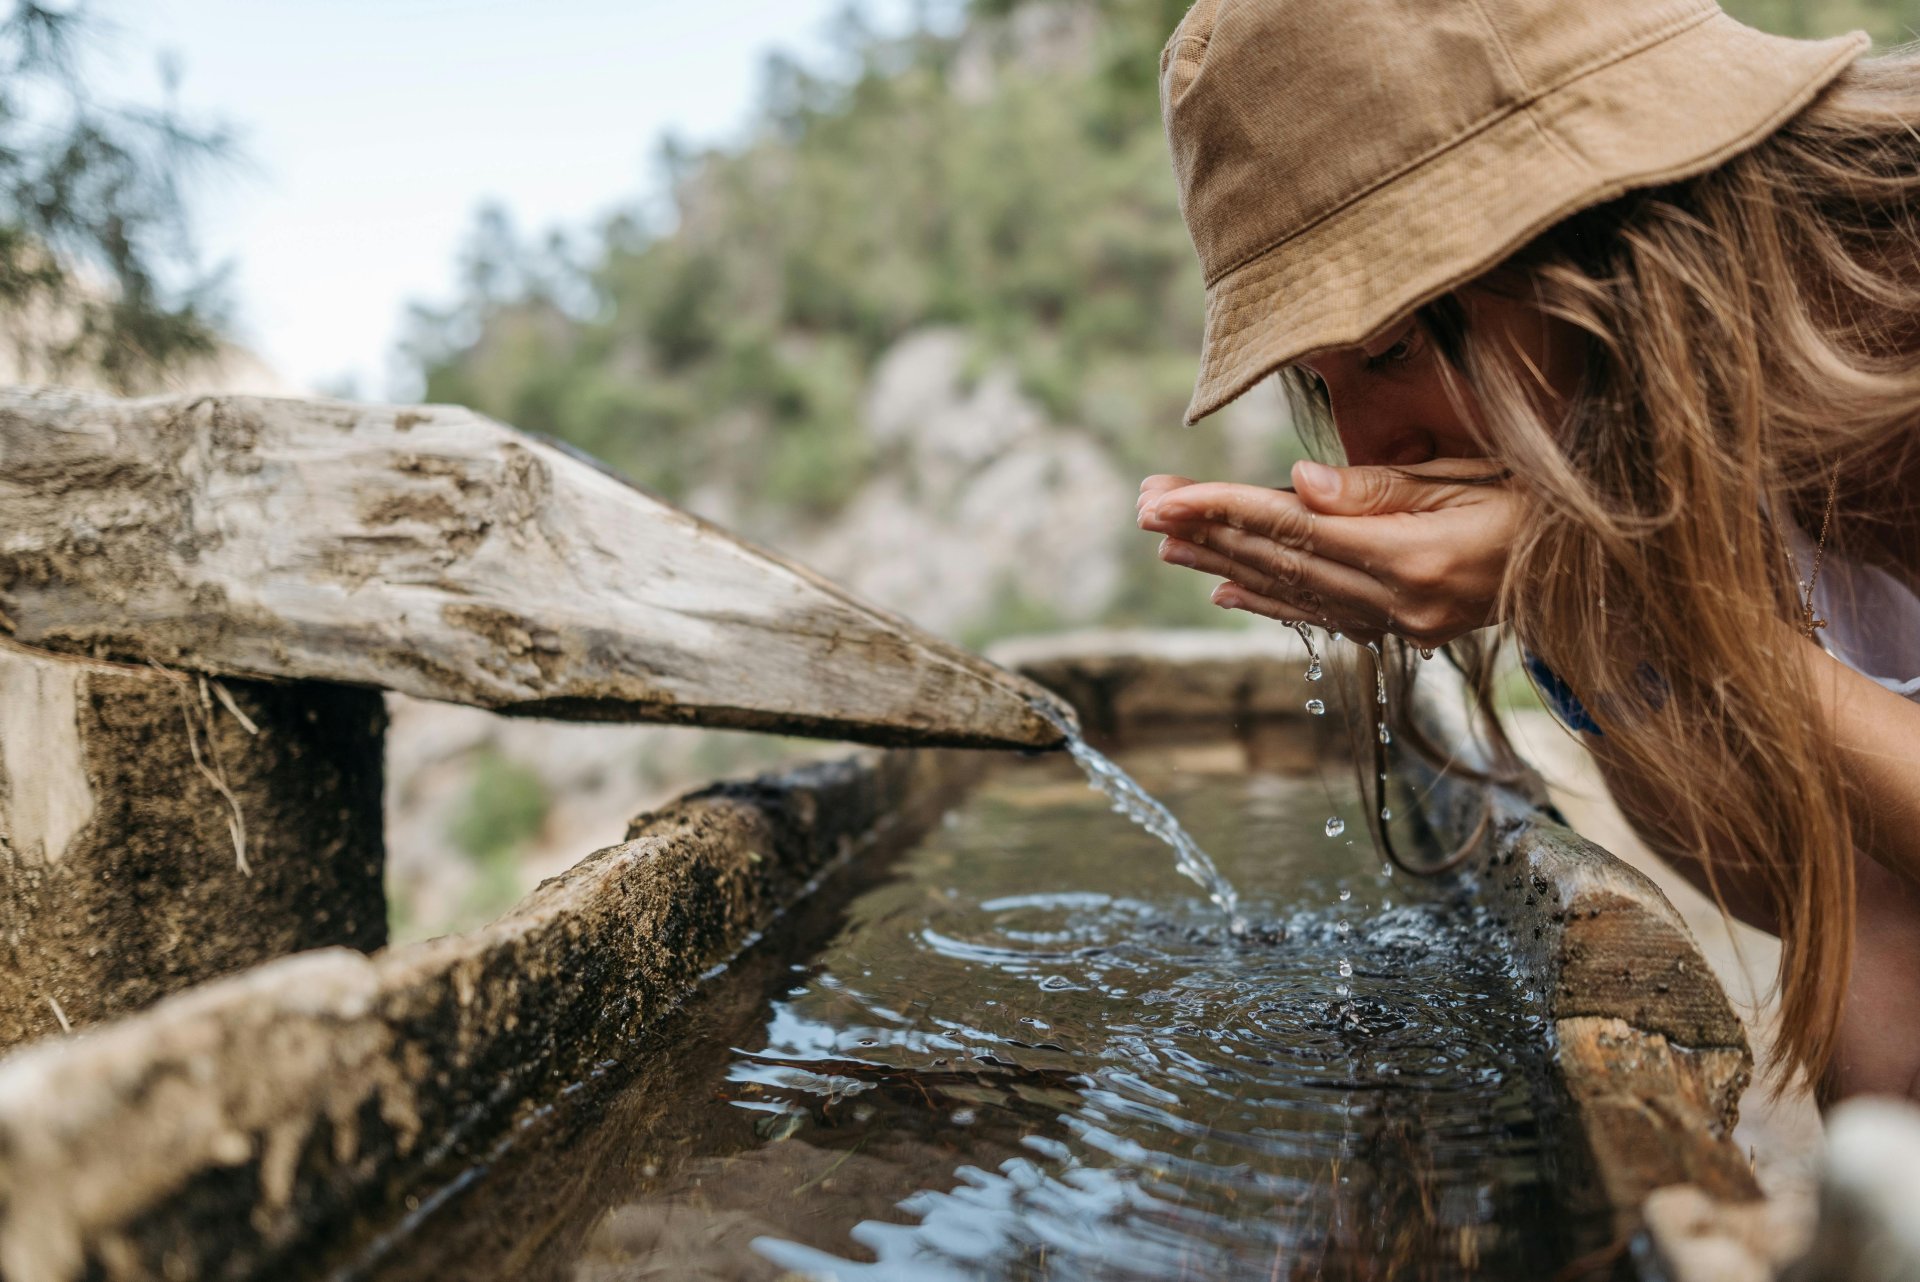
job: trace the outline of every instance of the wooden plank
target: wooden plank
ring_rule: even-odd
[[[1487,839],[1460,872],[1510,940],[1547,1002],[1557,1105],[1548,1110],[1544,1134],[1559,1156],[1562,1207],[1578,1220],[1608,1224],[1618,1241],[1639,1231],[1645,1199],[1657,1189],[1689,1184],[1724,1202],[1746,1202],[1760,1196],[1749,1165],[1731,1139],[1741,1096],[1751,1079],[1752,1059],[1743,1025],[1678,913],[1650,879],[1567,828],[1543,806],[1545,790],[1536,778],[1489,790],[1403,757],[1402,770],[1426,777],[1424,812],[1449,846],[1486,821]],[[1433,742],[1451,744],[1467,767],[1484,768],[1486,758],[1471,734],[1460,682],[1437,667],[1416,710]]]
[[[1571,1108],[1570,1125],[1588,1150],[1595,1187],[1587,1190],[1587,1211],[1610,1213],[1617,1233],[1629,1233],[1637,1227],[1643,1202],[1655,1189],[1692,1184],[1717,1201],[1746,1202],[1761,1196],[1749,1164],[1730,1139],[1736,1098],[1748,1080],[1749,1060],[1744,1045],[1685,1049],[1618,1018],[1583,1016],[1555,1021],[1555,1062]]]
[[[275,1278],[314,1275],[352,1218],[435,1167],[451,1149],[498,1135],[520,1103],[583,1080],[598,1060],[634,1054],[634,1040],[678,1006],[698,981],[830,876],[913,841],[988,762],[976,754],[906,751],[863,755],[758,781],[713,787],[637,820],[628,840],[587,857],[485,929],[365,955],[339,948],[300,953],[193,989],[68,1041],[39,1042],[0,1061],[0,1276],[11,1282],[78,1282],[82,1279]]]
[[[1481,874],[1488,902],[1497,904],[1525,946],[1546,948],[1554,984],[1551,1010],[1555,1019],[1617,1018],[1688,1048],[1746,1047],[1745,1029],[1679,914],[1648,878],[1597,846],[1540,814],[1508,832],[1502,847],[1490,854]]]
[[[0,390],[0,631],[46,649],[242,676],[320,680],[379,687],[506,712],[572,718],[687,722],[886,743],[1057,746],[1060,732],[1030,706],[1038,688],[864,603],[816,575],[628,485],[581,458],[458,407],[401,408],[240,396],[119,400],[67,390]]]
[[[1243,729],[1263,720],[1306,721],[1305,702],[1316,694],[1335,698],[1332,681],[1319,688],[1306,681],[1307,651],[1291,631],[1275,628],[1261,631],[1096,630],[1003,640],[988,651],[989,657],[1067,699],[1074,705],[1088,734],[1122,740],[1147,725],[1156,731],[1185,722],[1211,739],[1224,727]],[[1322,719],[1312,724],[1316,731],[1328,723]]]

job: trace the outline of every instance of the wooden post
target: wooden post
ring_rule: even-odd
[[[384,708],[378,691],[314,683],[280,684],[224,679],[52,655],[0,640],[0,1048],[144,1007],[169,992],[297,950],[339,944],[370,951],[386,941],[381,803]]]

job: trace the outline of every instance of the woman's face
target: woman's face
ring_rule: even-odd
[[[1330,398],[1335,425],[1349,465],[1412,465],[1442,458],[1478,458],[1486,454],[1446,390],[1441,361],[1431,338],[1417,321],[1408,318],[1361,345],[1313,352],[1298,363],[1323,381]],[[1563,405],[1579,386],[1583,348],[1575,328],[1548,318],[1518,296],[1470,286],[1459,294],[1473,341],[1506,344],[1547,391],[1550,405]]]

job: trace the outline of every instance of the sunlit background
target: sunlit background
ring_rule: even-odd
[[[583,447],[646,486],[801,560],[932,630],[976,646],[1011,633],[1096,625],[1231,626],[1194,576],[1164,569],[1130,521],[1138,477],[1157,471],[1279,482],[1298,449],[1270,387],[1191,432],[1179,426],[1199,341],[1201,294],[1159,131],[1157,51],[1186,6],[1178,0],[708,0],[698,6],[654,0],[100,0],[13,6],[0,173],[0,321],[13,341],[0,377],[85,383],[126,391],[216,389],[456,402]],[[655,727],[559,727],[396,699],[390,752],[389,867],[398,936],[434,933],[491,916],[540,876],[617,837],[628,814],[693,782],[821,747]],[[1738,0],[1736,14],[1785,35],[1866,28],[1882,43],[1908,38],[1920,0]],[[75,118],[100,126],[75,171],[35,163]],[[77,210],[66,223],[28,209],[52,184]],[[73,38],[55,49],[32,33],[58,28]]]
[[[769,58],[782,55],[829,67],[862,29],[898,34],[919,17],[901,0],[869,5],[859,28],[840,23],[831,4],[788,0],[723,0],[706,4],[565,0],[539,4],[437,0],[145,0],[101,10],[119,29],[106,43],[129,72],[170,55],[180,76],[179,102],[195,116],[231,121],[250,164],[203,188],[194,202],[198,233],[208,260],[233,262],[234,333],[294,387],[400,400],[418,394],[419,371],[397,353],[407,303],[457,291],[456,252],[482,203],[503,209],[522,228],[584,233],[616,211],[666,217],[663,149],[723,146],[748,134]]]

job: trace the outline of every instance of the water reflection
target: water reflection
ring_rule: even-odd
[[[749,1256],[779,1271],[838,1278],[1150,1278],[1536,1275],[1553,1257],[1532,1117],[1537,1025],[1470,912],[1440,903],[1386,903],[1392,883],[1361,872],[1372,859],[1315,831],[1326,797],[1318,782],[1162,777],[1149,785],[1174,804],[1245,892],[1254,927],[1236,940],[1212,910],[1170,877],[1153,842],[1058,788],[1053,771],[1029,768],[989,786],[903,864],[900,878],[861,897],[846,928],[772,1008],[761,1045],[736,1055],[719,1094],[757,1141],[692,1167],[657,1192],[685,1212],[727,1224],[714,1256],[751,1275]],[[1344,1000],[1331,977],[1341,954],[1353,970]],[[1337,899],[1338,880],[1363,885],[1359,902]]]
[[[380,1277],[419,1276],[489,1239],[496,1275],[616,1282],[656,1278],[1541,1278],[1568,1254],[1553,1217],[1534,1125],[1541,1030],[1471,907],[1380,876],[1369,849],[1321,835],[1329,794],[1318,779],[1168,772],[1148,760],[1125,763],[1185,821],[1241,891],[1247,930],[1236,937],[1148,834],[1110,813],[1065,760],[1011,765],[847,905],[802,955],[765,947],[720,981],[643,1057],[647,1071],[597,1118],[574,1118],[542,1140],[506,1203],[527,1202],[525,1228],[485,1232],[485,1197],[410,1240]],[[1341,790],[1335,807],[1360,829],[1357,798]]]

